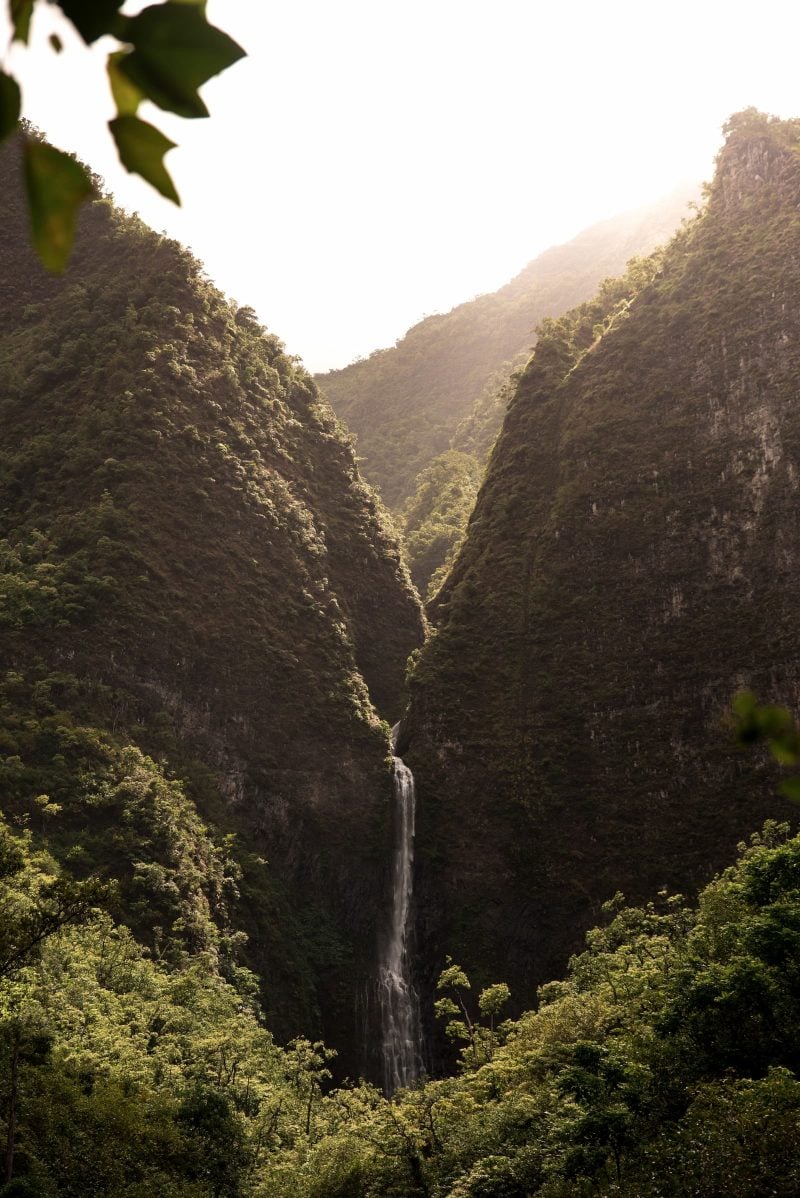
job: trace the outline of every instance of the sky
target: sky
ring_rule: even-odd
[[[208,17],[245,47],[249,56],[203,88],[211,119],[186,122],[145,105],[140,113],[179,144],[166,160],[184,203],[177,209],[120,168],[105,123],[113,113],[103,66],[111,42],[89,51],[67,29],[61,56],[48,48],[51,13],[38,14],[31,50],[15,49],[4,59],[23,84],[25,114],[61,148],[74,151],[102,175],[118,203],[190,247],[225,294],[246,305],[315,372],[337,367],[394,342],[417,320],[502,285],[542,250],[613,214],[657,200],[680,183],[709,179],[726,117],[750,104],[780,116],[800,116],[800,7],[795,0],[669,0],[403,0],[208,0]],[[0,17],[0,47],[9,41]]]

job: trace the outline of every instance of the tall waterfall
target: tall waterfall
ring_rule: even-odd
[[[378,975],[379,996],[381,1017],[383,1074],[384,1091],[388,1094],[413,1083],[421,1073],[421,1053],[418,997],[411,981],[408,956],[408,939],[413,888],[415,817],[415,790],[413,774],[399,757],[393,756],[395,817],[395,839],[392,881],[391,925]],[[393,729],[393,747],[395,747],[397,729]]]

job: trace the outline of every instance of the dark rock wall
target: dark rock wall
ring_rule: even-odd
[[[356,984],[373,970],[389,860],[391,788],[385,723],[399,712],[406,658],[423,637],[420,605],[375,499],[358,477],[352,451],[311,379],[251,317],[223,301],[187,253],[101,201],[84,213],[75,257],[64,279],[47,278],[31,258],[14,180],[14,147],[5,151],[0,304],[0,533],[20,562],[4,572],[6,607],[0,609],[3,663],[24,673],[43,663],[96,687],[95,723],[163,758],[186,783],[219,831],[236,833],[243,870],[239,922],[251,936],[247,958],[260,972],[272,1027],[281,1035],[322,1033],[342,1054],[342,1069],[357,1070]]]
[[[419,793],[418,935],[428,988],[448,951],[481,981],[508,980],[518,1006],[531,1005],[537,985],[558,974],[605,902],[621,889],[629,900],[651,899],[661,887],[692,891],[730,859],[736,842],[771,814],[791,818],[792,808],[774,795],[774,778],[762,761],[736,753],[723,723],[734,691],[743,686],[794,705],[800,700],[798,487],[800,480],[800,165],[797,126],[746,113],[734,118],[705,213],[679,233],[664,255],[562,320],[549,323],[512,402],[459,559],[437,602],[438,629],[417,666],[403,739]]]

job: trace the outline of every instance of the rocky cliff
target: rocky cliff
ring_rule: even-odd
[[[375,500],[358,476],[351,450],[310,377],[244,309],[228,305],[185,251],[99,200],[84,213],[74,259],[63,280],[46,276],[28,252],[13,147],[4,152],[0,231],[0,494],[2,661],[13,686],[5,706],[17,764],[28,782],[16,790],[20,819],[35,799],[32,787],[50,788],[59,813],[56,826],[93,826],[86,803],[89,749],[54,775],[44,740],[33,745],[13,731],[36,709],[36,685],[42,682],[65,719],[92,726],[105,753],[134,745],[183,791],[217,838],[233,833],[239,896],[228,905],[233,925],[251,936],[245,959],[260,972],[273,1027],[282,1035],[324,1033],[354,1070],[354,994],[373,966],[389,851],[391,790],[386,724],[398,714],[406,658],[423,636],[419,604]],[[75,847],[67,834],[51,837],[66,861]],[[154,869],[174,850],[165,844],[151,853]],[[143,937],[155,934],[140,910]]]
[[[510,405],[460,556],[436,603],[439,630],[420,657],[402,748],[418,779],[418,938],[428,987],[448,951],[480,980],[509,980],[518,1005],[531,1004],[537,984],[560,972],[604,903],[620,889],[629,899],[650,898],[661,888],[692,891],[730,858],[736,842],[770,813],[788,814],[765,768],[737,756],[723,722],[733,693],[742,686],[796,704],[800,695],[797,502],[800,479],[800,122],[779,122],[749,111],[732,119],[705,210],[665,250],[562,319],[546,322]]]

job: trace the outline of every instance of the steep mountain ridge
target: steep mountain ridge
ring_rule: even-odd
[[[545,251],[498,291],[478,297],[444,314],[427,317],[407,332],[394,347],[377,351],[366,359],[316,377],[335,410],[356,435],[365,477],[378,488],[388,505],[395,509],[414,492],[416,478],[427,465],[451,447],[476,453],[481,460],[499,429],[504,408],[492,401],[505,376],[530,355],[536,325],[545,317],[558,314],[591,297],[602,278],[619,273],[631,257],[648,253],[671,236],[696,194],[688,187],[679,189],[660,203],[595,224],[568,243]],[[455,436],[464,421],[474,426]]]
[[[373,496],[359,478],[350,448],[310,377],[257,325],[248,309],[234,309],[207,283],[192,256],[99,200],[84,213],[73,263],[63,280],[46,277],[27,250],[13,146],[3,156],[0,313],[0,501],[3,560],[1,618],[6,685],[24,688],[30,705],[55,688],[65,720],[94,730],[113,755],[127,745],[143,751],[184,790],[218,837],[235,832],[240,883],[233,924],[250,932],[248,960],[261,973],[273,1027],[282,1035],[324,1032],[356,1070],[355,990],[375,966],[377,924],[385,893],[391,799],[386,724],[399,711],[406,657],[422,640],[422,616],[397,548]],[[86,811],[86,758],[79,756],[63,777],[49,776],[58,808],[53,827]],[[35,774],[46,759],[45,746],[17,739],[18,767]],[[20,813],[36,796],[23,785]],[[23,718],[11,699],[11,726]]]
[[[547,321],[510,406],[459,557],[435,604],[438,631],[420,655],[401,750],[416,774],[419,799],[418,935],[428,988],[448,951],[480,979],[505,978],[520,1005],[531,1002],[537,985],[558,974],[605,902],[619,889],[635,901],[660,889],[695,889],[728,859],[736,842],[777,805],[764,774],[732,753],[723,723],[732,693],[743,685],[795,702],[800,694],[795,573],[800,547],[796,514],[800,445],[798,300],[800,296],[800,124],[769,119],[749,111],[732,119],[706,209],[667,248],[564,318]]]

